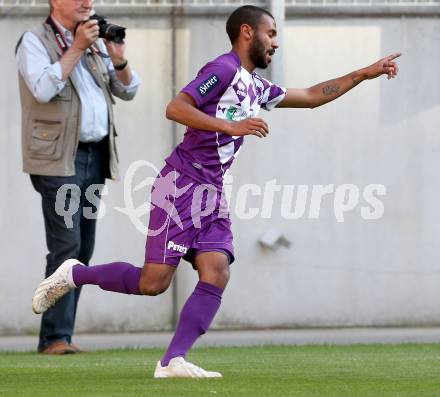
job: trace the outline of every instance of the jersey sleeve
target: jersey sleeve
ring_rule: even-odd
[[[264,88],[262,101],[261,108],[267,111],[271,110],[284,99],[286,93],[286,89],[278,86],[265,79],[262,79]]]
[[[200,108],[222,95],[224,93],[234,77],[236,70],[233,66],[226,62],[214,61],[205,65],[199,72],[196,78],[180,91],[192,97],[196,104],[197,108]]]

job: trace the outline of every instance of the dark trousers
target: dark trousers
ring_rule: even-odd
[[[88,187],[93,184],[104,184],[107,154],[106,139],[104,142],[91,144],[80,144],[75,161],[76,175],[69,177],[31,175],[31,180],[35,190],[41,194],[46,236],[46,240],[48,251],[45,277],[50,276],[66,259],[74,258],[87,265],[92,255],[94,247],[96,224],[96,219],[88,219],[83,216],[83,207],[90,207],[95,214],[98,207],[89,202],[86,198],[85,193]],[[52,343],[58,341],[71,342],[74,327],[76,311],[80,292],[80,288],[67,294],[51,308],[46,311],[42,316],[38,350],[42,350]],[[59,203],[56,211],[56,199],[58,190],[65,184],[73,184],[80,188],[67,190],[63,204],[66,210],[72,205],[79,203],[78,211],[71,217],[72,223],[66,225],[64,216],[56,213],[61,213]],[[100,197],[97,191],[94,196]]]

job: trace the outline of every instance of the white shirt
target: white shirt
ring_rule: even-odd
[[[66,81],[62,81],[62,69],[59,61],[52,64],[48,52],[38,37],[30,32],[26,32],[18,49],[16,56],[17,66],[29,89],[39,103],[47,103],[65,87]],[[108,109],[102,89],[98,86],[85,64],[85,56],[83,56],[72,71],[75,77],[76,85],[81,104],[80,142],[97,142],[103,139],[108,133]],[[140,84],[137,74],[133,71],[131,83],[127,87],[118,80],[110,58],[103,58],[109,73],[111,90],[114,95],[126,100],[132,99],[135,95]],[[73,41],[73,34],[58,23],[57,24],[69,47]],[[100,49],[102,53],[107,54],[105,46],[101,44]]]

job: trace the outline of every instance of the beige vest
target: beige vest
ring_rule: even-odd
[[[23,171],[31,174],[53,176],[70,176],[75,175],[75,160],[79,139],[81,120],[81,105],[76,83],[74,76],[70,76],[63,90],[47,103],[38,103],[28,88],[23,78],[19,72],[19,85],[22,110],[22,141]],[[118,160],[115,139],[116,134],[112,106],[115,103],[110,90],[108,71],[101,57],[88,49],[85,54],[88,66],[96,81],[102,89],[108,106],[109,122],[109,135],[104,139],[108,142],[109,154],[108,170],[106,172],[106,178],[118,179],[118,171],[117,164]],[[45,24],[31,30],[41,41],[47,50],[52,63],[57,62],[63,55],[57,43],[51,27]]]

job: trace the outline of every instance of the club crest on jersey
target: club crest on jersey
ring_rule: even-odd
[[[248,112],[244,109],[234,106],[231,106],[227,109],[226,114],[226,119],[233,121],[240,121],[247,118],[252,117],[253,117],[253,110],[249,108],[249,112]]]
[[[174,251],[180,252],[186,254],[188,250],[188,248],[183,245],[176,244],[172,241],[169,241],[167,247],[168,250],[170,250],[170,249]]]
[[[199,93],[202,97],[205,96],[215,87],[221,82],[217,75],[213,74],[201,84],[198,88]]]
[[[234,116],[236,113],[237,112],[237,108],[233,106],[230,106],[227,111],[226,116],[227,119],[230,120],[234,120]]]

